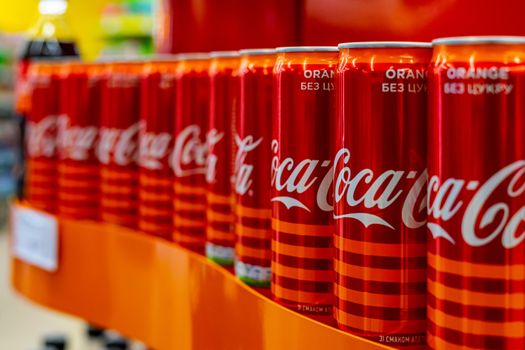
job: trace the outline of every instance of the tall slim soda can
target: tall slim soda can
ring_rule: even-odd
[[[332,200],[333,152],[332,142],[335,117],[335,85],[334,78],[338,60],[338,47],[288,47],[277,49],[277,58],[274,70],[274,103],[271,175],[272,228],[273,232],[272,247],[272,279],[271,290],[274,299],[282,305],[327,323],[332,323],[333,285],[334,281],[333,262],[334,255],[333,240]]]
[[[433,42],[434,50],[429,84],[430,88],[428,218],[429,243],[428,248],[428,345],[434,349],[525,349],[525,187],[525,37],[466,37],[439,39]]]
[[[272,123],[271,118],[273,111],[273,77],[272,73],[276,58],[275,49],[240,50],[241,60],[239,73],[240,83],[240,108],[235,124],[233,160],[234,164],[234,175],[233,192],[235,201],[235,232],[236,236],[235,255],[235,272],[238,278],[249,285],[266,288],[270,287],[271,277],[271,200],[270,193],[271,157]]]
[[[161,58],[157,58],[145,64],[141,79],[141,92],[140,111],[141,127],[139,157],[140,174],[139,203],[139,229],[148,234],[171,240],[173,229],[173,172],[170,165],[170,158],[173,147],[173,131],[175,108],[175,77],[177,62],[174,55]]]
[[[57,143],[57,131],[59,108],[59,61],[52,62],[48,61],[36,61],[31,67],[29,73],[30,94],[31,106],[28,113],[26,140],[26,149],[27,157],[26,170],[27,174],[25,184],[27,201],[35,208],[53,213],[57,210],[57,168],[58,164]]]
[[[206,230],[206,181],[205,177],[208,152],[206,137],[208,130],[210,88],[208,71],[209,67],[209,54],[193,53],[179,55],[180,62],[177,68],[176,79],[176,102],[174,132],[175,140],[171,163],[174,173],[174,223],[173,239],[176,243],[200,253],[205,254]]]
[[[424,346],[426,321],[426,171],[427,83],[428,67],[432,52],[430,43],[400,42],[358,42],[341,44],[337,83],[338,104],[336,134],[337,151],[334,162],[334,192],[336,297],[334,314],[339,327],[344,330],[390,346],[414,348]]]
[[[210,97],[209,130],[207,138],[208,155],[206,177],[207,186],[206,237],[206,257],[224,266],[233,266],[234,256],[235,239],[232,189],[233,135],[234,125],[239,106],[239,53],[235,51],[221,51],[210,53],[211,60],[209,72],[210,80]]]
[[[99,218],[100,186],[100,174],[96,151],[101,110],[101,94],[103,71],[102,65],[95,63],[73,63],[64,64],[61,71],[60,82],[60,115],[58,121],[58,151],[60,162],[58,166],[58,212],[60,216],[78,219],[89,219],[94,220]]]
[[[139,78],[142,64],[136,61],[119,61],[106,64],[107,80],[103,87],[102,94],[102,109],[98,149],[98,156],[101,174],[101,217],[102,221],[132,228],[136,228],[138,224],[138,187],[139,182],[138,159],[140,122],[139,123],[140,105],[140,99]]]

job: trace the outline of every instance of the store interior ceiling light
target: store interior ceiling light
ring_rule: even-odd
[[[39,11],[41,14],[48,15],[60,15],[65,13],[67,9],[67,4],[66,0],[41,0],[39,3]]]

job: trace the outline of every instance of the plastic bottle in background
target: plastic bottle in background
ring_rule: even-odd
[[[20,56],[17,66],[15,89],[15,111],[21,117],[20,122],[21,137],[22,143],[19,148],[24,149],[25,129],[25,118],[31,107],[31,100],[30,95],[31,91],[28,81],[28,74],[30,65],[33,58],[75,57],[79,56],[77,46],[72,32],[65,17],[67,6],[67,0],[39,0],[39,7],[40,16],[34,27],[30,30],[30,34],[27,43]],[[24,197],[23,188],[24,179],[22,174],[18,182],[18,197]],[[23,166],[23,158],[21,162]]]

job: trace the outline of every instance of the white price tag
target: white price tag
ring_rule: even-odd
[[[57,220],[54,216],[35,210],[29,208],[13,207],[12,217],[13,241],[13,254],[21,260],[51,272],[56,271],[58,267],[58,224]]]

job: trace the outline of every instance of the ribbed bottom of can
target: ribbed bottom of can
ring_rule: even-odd
[[[140,201],[139,206],[139,229],[146,234],[162,238],[170,241],[172,240],[173,224],[173,215],[172,202],[170,201],[166,203],[153,203],[144,201]]]
[[[58,213],[61,217],[65,217],[80,220],[98,220],[100,217],[100,211],[99,207],[101,198],[99,191],[101,183],[98,164],[94,164],[87,162],[79,161],[65,160],[58,165]]]
[[[36,171],[30,172],[30,169],[28,168],[25,186],[26,199],[34,208],[51,213],[57,213],[57,191],[56,191],[58,183],[56,178],[57,174],[55,171],[45,173]],[[30,166],[29,161],[28,162],[28,166]]]
[[[100,197],[96,188],[91,188],[91,194],[68,193],[61,190],[58,197],[58,214],[63,217],[80,220],[98,220],[100,216],[99,201]]]
[[[480,349],[509,349],[507,350],[521,349],[525,348],[525,338],[515,334],[510,335],[507,337],[487,335],[472,334],[467,331],[463,332],[444,327],[438,327],[429,320],[427,336],[427,342],[428,348],[435,349],[469,350]],[[468,321],[464,324],[469,325]]]
[[[109,210],[102,208],[101,220],[104,222],[120,226],[127,227],[133,229],[137,229],[138,223],[136,219],[136,215],[131,215],[117,214],[109,212]]]
[[[139,181],[139,229],[148,234],[168,240],[172,241],[173,223],[173,180],[172,176],[161,174],[156,174],[141,167]]]
[[[68,205],[58,204],[58,213],[61,217],[79,220],[99,220],[99,208],[95,205],[91,206],[82,208],[83,207],[66,206]]]
[[[187,242],[176,242],[178,245],[184,248],[196,253],[200,255],[205,255],[205,246],[206,245],[202,244]]]
[[[271,292],[270,288],[253,287],[252,285],[252,289],[264,296],[271,299]]]
[[[172,240],[172,233],[173,227],[170,225],[159,225],[153,222],[143,221],[141,220],[139,223],[139,230],[147,234],[148,235],[153,236],[164,239],[170,241]]]
[[[28,202],[33,208],[53,214],[57,212],[57,210],[56,201],[52,199],[47,200],[43,200],[31,198],[27,200]]]
[[[458,258],[446,257],[446,245],[431,245],[428,253],[427,284],[428,291],[427,300],[427,334],[429,347],[440,349],[525,349],[525,294],[523,288],[523,277],[524,273],[521,250],[517,255],[511,251],[503,252],[498,251],[494,252],[495,259],[505,258],[499,263],[490,263],[478,258],[491,259],[485,254],[474,254],[466,248],[461,252],[463,256]]]

